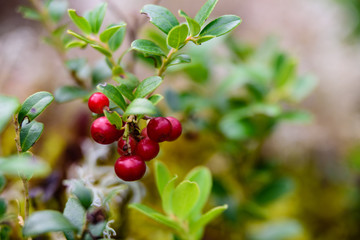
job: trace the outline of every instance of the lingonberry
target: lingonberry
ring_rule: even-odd
[[[129,136],[128,143],[127,145],[127,140],[122,138],[119,139],[118,144],[117,150],[120,155],[128,155],[129,151],[128,150],[130,146],[130,151],[132,155],[135,151],[137,145],[137,141],[131,136]]]
[[[169,120],[163,117],[157,117],[150,120],[147,126],[147,131],[148,137],[152,140],[156,142],[162,142],[166,140],[169,136],[171,134],[172,128],[171,124]]]
[[[148,161],[154,158],[158,155],[159,151],[159,144],[156,142],[148,138],[144,138],[137,144],[135,154],[139,156],[142,160],[147,161]]]
[[[172,117],[166,117],[167,120],[169,120],[172,126],[172,130],[170,134],[166,140],[167,141],[173,141],[175,140],[181,135],[182,131],[182,126],[181,124],[176,118]]]
[[[122,156],[118,158],[114,166],[114,169],[117,176],[121,179],[125,181],[135,181],[141,179],[145,173],[146,169],[146,165],[145,163],[139,156],[135,155],[130,155],[132,156]]]
[[[99,92],[95,92],[97,93],[92,94],[89,99],[88,102],[88,106],[91,111],[98,114],[102,114],[103,113],[103,109],[105,106],[109,107],[109,99],[103,94]]]
[[[93,139],[97,142],[101,144],[109,144],[119,139],[122,135],[124,131],[125,130],[120,130],[116,129],[116,127],[109,122],[107,118],[103,116],[97,119],[92,123],[91,128],[91,134]]]
[[[148,137],[147,130],[146,126],[143,130],[142,128],[141,135],[141,136],[145,138]]]

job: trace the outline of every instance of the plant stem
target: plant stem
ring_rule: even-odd
[[[162,77],[167,68],[168,63],[171,59],[174,54],[179,50],[172,48],[165,59],[163,61],[161,67],[160,67],[157,75],[161,77]]]
[[[29,215],[30,204],[29,191],[29,183],[28,179],[24,176],[22,176],[22,180],[24,188],[25,200],[24,209],[25,207],[24,212],[25,210],[24,219],[25,222]]]

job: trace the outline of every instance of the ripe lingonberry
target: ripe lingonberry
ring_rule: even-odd
[[[114,166],[114,169],[117,176],[121,179],[125,181],[135,181],[141,179],[145,173],[146,169],[146,165],[144,161],[138,156],[134,155],[130,156],[122,156],[118,158]]]
[[[158,155],[159,151],[159,144],[156,142],[148,138],[145,138],[138,142],[136,149],[135,154],[139,156],[142,160],[147,161],[148,161],[154,158]]]
[[[131,154],[134,154],[135,150],[136,150],[137,142],[132,136],[129,136],[129,141],[127,145],[126,139],[120,138],[118,142],[118,146],[117,150],[120,155],[127,155],[130,146]]]
[[[109,99],[103,94],[99,92],[95,92],[97,93],[92,94],[89,99],[88,102],[88,106],[91,111],[98,114],[102,114],[103,113],[103,109],[105,106],[109,107]]]
[[[182,131],[182,126],[181,124],[176,118],[172,117],[166,117],[170,122],[172,126],[172,130],[170,134],[166,140],[167,141],[173,141],[175,140],[181,135]]]
[[[91,128],[91,134],[93,139],[97,142],[101,144],[109,144],[119,139],[122,135],[124,131],[125,130],[120,130],[116,129],[116,127],[109,122],[107,118],[103,116],[97,119],[92,123]]]
[[[141,132],[141,136],[145,138],[148,137],[147,130],[146,126]]]
[[[162,142],[166,140],[169,136],[171,134],[172,128],[171,124],[169,120],[163,117],[157,117],[150,120],[147,126],[147,131],[148,137],[152,140],[156,142]]]

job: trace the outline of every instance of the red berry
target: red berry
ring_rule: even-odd
[[[120,138],[118,142],[118,146],[117,150],[120,155],[127,155],[128,153],[128,149],[130,145],[131,153],[133,154],[135,152],[137,144],[137,142],[133,137],[129,136],[129,144],[126,143],[126,139]]]
[[[109,99],[103,94],[99,92],[95,92],[97,93],[92,94],[89,99],[88,102],[88,106],[91,111],[98,114],[102,114],[103,113],[103,109],[105,106],[109,107]]]
[[[141,136],[145,137],[144,138],[148,137],[147,130],[146,126],[141,132]]]
[[[146,169],[146,165],[144,161],[138,156],[134,155],[130,156],[122,156],[118,158],[114,166],[114,169],[117,176],[121,179],[125,181],[135,181],[141,179],[145,173]]]
[[[182,131],[182,126],[181,124],[176,118],[172,117],[165,117],[171,122],[172,128],[172,130],[169,136],[166,140],[167,141],[173,141],[175,140],[181,135]]]
[[[147,126],[147,133],[149,138],[154,141],[158,142],[162,142],[166,140],[169,136],[171,134],[172,128],[170,121],[163,117],[157,117],[150,120]]]
[[[148,161],[154,158],[158,155],[159,151],[159,144],[156,142],[148,138],[144,138],[138,143],[136,149],[135,154],[139,156],[142,160],[147,161]]]
[[[107,118],[103,116],[97,119],[92,123],[91,128],[91,134],[93,139],[97,142],[101,144],[109,144],[119,139],[122,135],[124,131],[125,130],[120,130],[116,129],[116,127],[109,122]]]

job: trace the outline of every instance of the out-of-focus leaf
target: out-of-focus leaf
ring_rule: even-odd
[[[65,0],[53,0],[52,2],[51,0],[48,6],[48,11],[50,16],[53,21],[57,22],[61,20],[61,19],[64,15],[65,14],[68,7],[68,2]]]
[[[167,44],[171,47],[177,49],[179,49],[184,43],[187,37],[189,30],[187,25],[185,24],[181,24],[171,29],[167,37]]]
[[[151,41],[150,40],[142,39],[137,39],[131,43],[131,47],[135,50],[140,52],[144,54],[159,56],[166,56],[165,54],[160,47]]]
[[[6,179],[0,171],[0,194],[5,187],[6,183]]]
[[[36,177],[39,176],[44,176],[49,173],[50,169],[49,165],[46,162],[33,159],[30,157],[26,155],[21,154],[20,156],[16,155],[5,157],[0,157],[0,171],[6,176],[13,176],[18,177],[19,175],[32,176]]]
[[[288,220],[276,221],[265,224],[264,224],[260,227],[256,228],[255,231],[250,232],[250,239],[255,240],[279,240],[294,239],[299,237],[302,236],[303,232],[303,228],[299,222],[295,220],[290,219]]]
[[[1,218],[4,214],[5,214],[7,209],[7,205],[5,201],[5,199],[1,198],[0,199],[0,220]]]
[[[209,35],[218,37],[223,35],[231,31],[238,26],[241,22],[242,21],[240,17],[233,15],[224,15],[214,20],[205,26],[200,33],[200,36],[205,36]]]
[[[83,183],[79,181],[77,181],[72,192],[79,200],[79,201],[84,208],[87,209],[90,207],[93,201],[93,194],[92,190],[86,187],[85,187]]]
[[[142,14],[146,14],[149,18],[151,23],[153,24],[166,34],[168,34],[171,29],[179,24],[178,20],[176,18],[169,10],[164,7],[156,5],[151,4],[147,4],[142,8],[141,12]]]
[[[1,227],[0,230],[0,239],[5,240],[10,240],[11,227],[6,225],[5,225]]]
[[[115,51],[120,47],[124,39],[126,31],[126,27],[122,27],[116,31],[108,41],[109,48],[114,52]]]
[[[105,80],[109,79],[112,75],[112,71],[111,70],[108,66],[104,60],[101,60],[96,63],[92,70],[92,85],[95,86],[96,86],[101,83]]]
[[[253,198],[255,202],[261,205],[265,205],[275,201],[276,200],[294,190],[294,183],[292,179],[286,178],[278,178],[280,179],[276,179],[263,187],[257,192],[255,194]]]
[[[91,40],[86,37],[71,30],[67,30],[67,33],[87,43],[92,44],[95,42]]]
[[[73,40],[66,44],[65,48],[67,49],[74,48],[78,47],[83,48],[87,46],[87,43],[86,42]]]
[[[75,226],[78,232],[82,232],[81,231],[85,222],[85,216],[86,212],[84,208],[81,204],[78,199],[71,197],[70,197],[67,202],[65,206],[63,214],[69,221],[73,226]],[[68,235],[70,235],[74,232],[69,231],[71,232],[67,232]]]
[[[44,124],[34,120],[30,122],[26,121],[25,120],[22,124],[20,132],[20,143],[22,151],[23,152],[25,152],[29,150],[36,142],[40,137],[42,133],[44,128]]]
[[[20,106],[20,104],[19,100],[15,97],[10,97],[2,95],[0,95],[0,104],[1,108],[0,113],[0,133],[1,133],[11,119],[14,114],[16,113]]]
[[[175,215],[180,219],[186,219],[195,206],[199,198],[200,192],[199,187],[196,182],[191,182],[187,180],[185,180],[182,182],[175,188],[172,199],[172,210]]]
[[[55,100],[57,102],[61,103],[68,102],[73,100],[82,98],[86,97],[89,93],[89,92],[82,88],[75,86],[64,86],[57,89],[56,90],[54,94]]]
[[[124,113],[123,118],[125,118],[131,115],[147,115],[151,116],[155,114],[156,113],[156,109],[154,105],[147,99],[141,98],[136,98],[138,99],[133,99],[135,100],[131,102]]]
[[[176,64],[190,63],[191,61],[191,57],[189,55],[183,54],[181,54],[177,56],[167,65],[169,66],[178,65]]]
[[[19,11],[23,16],[25,18],[33,20],[41,20],[41,15],[34,9],[28,7],[22,6],[21,5],[18,9],[18,13]]]
[[[69,9],[68,12],[68,14],[73,23],[85,34],[91,34],[92,30],[92,29],[88,21],[84,17],[77,15],[76,11],[73,9]]]
[[[151,96],[147,99],[151,102],[152,102],[153,105],[155,105],[159,103],[164,97],[162,95],[158,94],[155,94]]]
[[[126,24],[124,23],[122,24],[114,25],[110,27],[109,27],[102,32],[99,37],[102,42],[107,43],[109,40],[120,28],[125,27],[126,27]]]
[[[218,1],[219,0],[208,0],[200,9],[196,15],[195,17],[195,21],[197,22],[202,26],[206,20],[207,20],[214,8]]]
[[[291,89],[290,96],[297,101],[301,101],[302,100],[311,93],[311,92],[316,86],[316,79],[314,76],[310,75],[305,75],[307,76],[300,77],[297,79],[295,81]]]
[[[200,229],[204,227],[211,221],[215,218],[217,217],[225,211],[228,207],[227,205],[222,205],[224,206],[220,206],[213,208],[200,217],[201,218],[197,220],[190,226],[190,230],[193,234],[200,230]]]
[[[53,95],[52,94],[48,92],[42,91],[43,92],[38,92],[32,95],[26,99],[22,105],[18,115],[18,121],[20,125],[26,116],[31,122],[34,119],[45,110],[54,99]]]
[[[309,123],[312,121],[313,117],[310,112],[299,110],[296,110],[292,111],[288,111],[283,113],[278,117],[282,120],[283,120],[296,123]]]
[[[165,92],[165,99],[168,105],[171,109],[173,111],[177,111],[181,110],[181,105],[180,98],[177,92],[174,91],[170,89],[167,89]]]
[[[161,83],[162,82],[162,78],[158,76],[153,76],[143,80],[138,86],[134,94],[135,98],[142,98],[153,92]]]
[[[90,46],[94,48],[94,49],[98,51],[107,57],[111,57],[112,55],[112,53],[108,50],[101,46],[96,44],[90,44]]]
[[[108,3],[103,3],[99,5],[94,9],[90,11],[86,14],[86,18],[91,28],[91,31],[96,34],[97,33],[99,32],[101,26],[105,15],[107,4]]]

